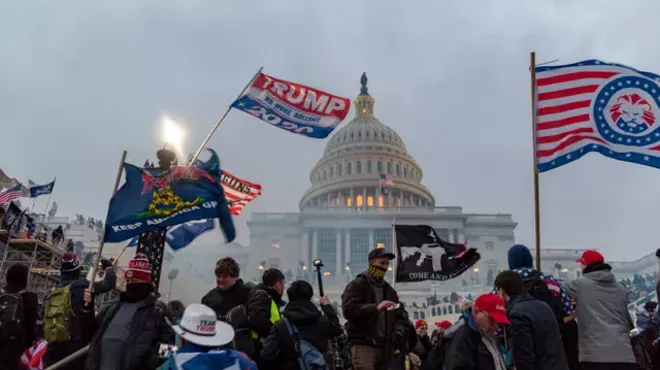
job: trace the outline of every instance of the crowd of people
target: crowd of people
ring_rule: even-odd
[[[433,323],[433,331],[423,319],[412,322],[394,287],[384,278],[395,255],[377,248],[368,254],[368,268],[347,284],[341,298],[341,310],[346,321],[342,326],[337,312],[327,296],[317,296],[312,285],[304,280],[288,281],[279,269],[266,269],[258,285],[241,281],[239,264],[230,257],[221,258],[215,265],[216,286],[196,303],[185,306],[179,301],[161,302],[152,282],[152,269],[147,256],[139,253],[130,261],[124,275],[126,286],[119,299],[95,309],[95,298],[115,288],[116,276],[111,261],[102,260],[102,278],[92,284],[83,276],[78,254],[66,252],[62,258],[59,284],[46,294],[40,306],[36,294],[26,290],[29,271],[27,266],[17,264],[9,267],[0,300],[0,370],[47,367],[58,364],[60,369],[115,370],[161,369],[225,369],[236,366],[249,370],[382,370],[493,370],[660,369],[660,351],[656,351],[660,330],[656,302],[648,302],[633,322],[628,310],[628,293],[598,251],[587,251],[577,260],[583,272],[579,278],[561,283],[551,275],[534,269],[530,249],[516,244],[508,252],[509,269],[495,276],[493,291],[461,303],[461,317],[455,322],[444,321]],[[43,325],[37,325],[38,317],[43,317]],[[37,356],[43,347],[44,356]]]

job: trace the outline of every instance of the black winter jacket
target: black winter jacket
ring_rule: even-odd
[[[321,306],[323,313],[310,301],[292,301],[286,305],[282,314],[290,323],[296,327],[302,339],[306,340],[323,354],[327,352],[329,340],[341,334],[342,330],[337,313],[331,305]],[[261,355],[269,370],[299,370],[293,339],[290,335],[285,321],[280,319],[272,328],[264,343]]]
[[[522,293],[511,298],[507,305],[507,315],[512,324],[508,329],[508,339],[512,356],[512,360],[517,370],[569,370],[557,322],[551,308],[544,302],[534,298],[527,293]]]
[[[381,342],[384,338],[377,338],[379,312],[377,307],[380,302],[376,302],[376,297],[374,289],[377,283],[368,273],[360,273],[356,278],[347,284],[342,295],[342,310],[347,321],[346,328],[349,341],[352,345],[361,344],[384,349],[385,344]],[[384,337],[398,341],[405,345],[408,339],[407,332],[410,323],[406,312],[402,307],[387,313],[388,331]],[[385,281],[380,282],[384,290],[383,299],[395,302],[399,301],[398,293]]]
[[[466,322],[454,332],[448,349],[444,355],[446,370],[496,370],[494,360],[491,354],[483,343],[481,331],[477,328],[476,324],[469,317],[471,317],[468,312],[462,319]]]
[[[155,306],[156,299],[153,294],[137,308],[134,315],[130,333],[124,345],[122,370],[156,370],[160,364],[160,360],[157,353],[159,344],[174,343],[174,335],[171,329],[164,319],[166,313]],[[118,302],[103,307],[92,326],[95,330],[95,334],[90,344],[85,368],[89,370],[99,369],[101,357],[101,340],[105,331],[117,313],[122,303],[123,296]]]
[[[271,300],[275,301],[278,307],[282,307],[285,303],[280,294],[272,289],[267,287],[263,284],[258,284],[250,294],[247,305],[247,313],[249,318],[248,325],[250,329],[256,332],[259,336],[259,338],[266,338],[269,334],[273,324],[270,320],[270,316]]]
[[[215,288],[211,290],[202,298],[201,303],[213,309],[216,313],[219,319],[221,319],[233,308],[240,305],[246,305],[253,287],[244,284],[244,282],[240,279],[238,279],[233,287],[225,291]]]

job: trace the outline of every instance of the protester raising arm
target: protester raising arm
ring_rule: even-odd
[[[101,261],[102,268],[104,269],[104,278],[100,281],[94,282],[93,287],[94,294],[103,294],[112,291],[116,286],[116,273],[114,269],[110,260],[103,258]]]

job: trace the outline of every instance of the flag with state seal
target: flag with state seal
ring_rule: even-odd
[[[660,168],[660,76],[649,72],[640,71],[624,65],[596,60],[588,60],[572,64],[555,66],[541,66],[535,68],[536,81],[535,92],[536,116],[536,164],[539,172],[551,170],[579,159],[588,153],[595,152],[613,159]]]

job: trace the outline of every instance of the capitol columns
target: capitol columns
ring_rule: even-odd
[[[351,255],[350,250],[351,252],[350,245],[350,238],[351,230],[349,229],[345,229],[345,234],[344,253],[345,263],[351,263]]]
[[[312,247],[312,255],[311,260],[319,258],[318,257],[318,232],[316,228],[312,229],[313,234]]]
[[[336,232],[336,259],[335,264],[336,262],[335,273],[335,277],[337,277],[341,276],[343,270],[342,261],[341,245],[342,229],[337,227]]]
[[[309,248],[308,243],[309,237],[308,230],[304,229],[301,231],[300,238],[300,242],[299,240],[301,255],[300,260],[304,262],[305,266],[309,266],[310,261],[309,254]],[[297,267],[300,268],[300,266]]]

